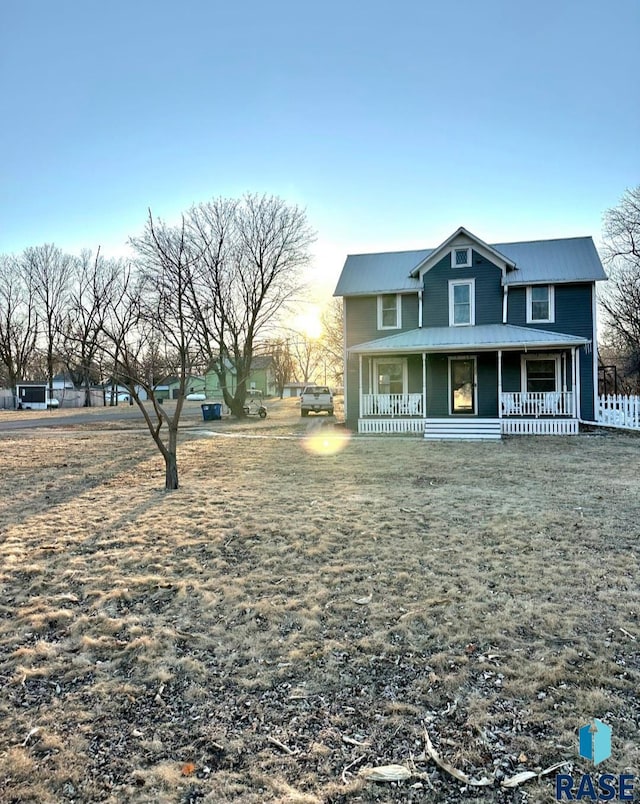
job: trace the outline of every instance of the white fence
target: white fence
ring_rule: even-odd
[[[595,417],[596,421],[602,424],[614,427],[621,427],[633,429],[640,429],[640,396],[608,395],[600,395],[597,400],[596,406]]]

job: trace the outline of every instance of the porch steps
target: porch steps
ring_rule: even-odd
[[[424,438],[430,440],[456,439],[460,440],[501,439],[501,419],[473,418],[452,418],[429,419],[425,420]]]

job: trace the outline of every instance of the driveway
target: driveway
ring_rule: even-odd
[[[123,405],[111,408],[85,408],[45,411],[11,411],[1,412],[0,423],[0,432],[48,427],[63,427],[81,424],[88,424],[127,420],[138,420],[143,423],[142,413],[137,406]]]

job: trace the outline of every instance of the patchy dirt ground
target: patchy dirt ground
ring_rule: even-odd
[[[162,461],[143,430],[99,431],[80,427],[0,433],[0,802],[331,802],[540,802],[552,800],[554,773],[509,791],[500,783],[523,770],[539,771],[564,761],[566,773],[590,770],[577,755],[577,729],[597,716],[613,726],[613,754],[606,771],[637,773],[640,763],[638,684],[640,680],[640,438],[609,434],[561,438],[511,438],[499,443],[426,443],[418,438],[339,438],[335,455],[332,429],[301,421],[292,402],[273,405],[266,422],[202,423],[197,408],[187,416],[180,454],[181,489],[164,493]],[[366,781],[362,769],[399,762],[411,771],[411,778],[395,783]],[[491,784],[479,788],[454,778],[425,754],[425,728],[441,757],[476,781],[486,777]]]

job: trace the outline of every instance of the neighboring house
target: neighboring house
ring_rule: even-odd
[[[488,245],[462,227],[435,249],[392,253],[351,255],[347,258],[334,295],[344,297],[345,331],[345,411],[348,426],[361,432],[425,432],[425,437],[500,437],[500,433],[577,433],[579,422],[594,420],[594,399],[597,392],[596,281],[607,279],[591,237]]]
[[[272,396],[276,394],[276,383],[272,355],[261,355],[253,357],[251,369],[247,383],[247,391],[261,391],[264,396]],[[212,368],[205,374],[205,383],[207,398],[223,397],[218,376]],[[228,362],[226,373],[226,381],[229,392],[233,395],[237,387],[237,378],[235,369],[232,364]]]
[[[127,387],[122,384],[114,384],[112,381],[104,384],[102,387],[107,406],[111,403],[112,396],[115,401],[117,396],[118,401],[128,401],[130,393]],[[144,402],[148,397],[146,391],[140,385],[136,385],[135,388],[140,399]]]
[[[222,399],[223,393],[218,376],[213,368],[209,368],[205,374],[205,392],[208,399]],[[236,373],[230,361],[226,361],[226,379],[227,389],[232,396],[235,394],[236,386]]]
[[[254,357],[252,361],[251,368],[247,384],[247,389],[252,390],[261,391],[264,396],[271,396],[276,394],[276,385],[273,356],[269,355],[260,355]]]
[[[70,374],[65,372],[54,375],[52,379],[52,387],[54,391],[74,390],[75,386],[72,378]]]
[[[180,378],[176,376],[168,376],[153,387],[157,401],[166,401],[170,399],[177,399],[180,391]],[[193,393],[205,393],[205,378],[200,376],[188,375],[186,382],[186,395]]]

